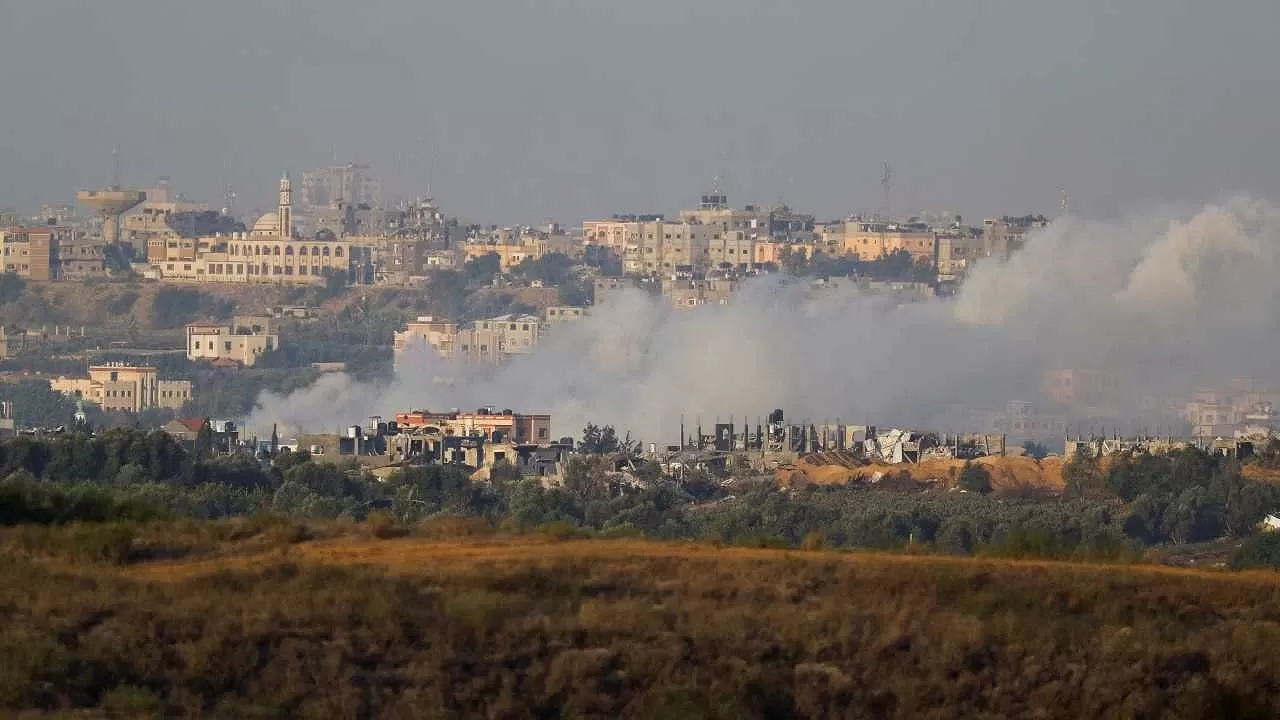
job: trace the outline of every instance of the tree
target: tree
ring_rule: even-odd
[[[464,266],[464,273],[469,285],[480,285],[489,283],[493,278],[501,272],[501,259],[497,253],[491,252],[467,261]]]
[[[1097,460],[1090,452],[1082,451],[1063,466],[1064,490],[1063,497],[1067,499],[1077,499],[1105,497],[1112,493],[1102,473]]]
[[[966,461],[959,475],[958,486],[965,491],[983,494],[991,492],[992,488],[991,476],[987,469],[980,464],[970,461]]]
[[[1041,461],[1049,455],[1048,448],[1042,443],[1036,441],[1028,440],[1023,444],[1023,448],[1028,456]]]
[[[197,463],[207,459],[213,454],[213,433],[210,420],[206,418],[202,423],[194,442],[193,454]]]
[[[22,296],[26,288],[26,284],[25,280],[15,273],[11,272],[0,273],[0,304],[5,304],[19,300]]]
[[[584,428],[582,440],[578,444],[579,452],[590,454],[609,454],[618,452],[623,448],[612,426],[600,427],[590,423]]]

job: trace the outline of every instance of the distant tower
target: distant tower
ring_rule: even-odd
[[[289,239],[293,237],[292,213],[292,194],[290,177],[286,171],[281,179],[279,189],[279,207],[278,211],[279,231],[282,238]]]

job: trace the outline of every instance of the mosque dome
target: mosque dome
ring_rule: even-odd
[[[280,224],[278,215],[275,213],[268,213],[261,216],[255,223],[252,230],[253,234],[262,235],[277,235],[280,231]]]

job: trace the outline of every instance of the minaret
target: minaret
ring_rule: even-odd
[[[287,240],[293,238],[293,230],[291,210],[292,206],[291,194],[291,181],[286,171],[280,180],[278,219],[280,236]]]

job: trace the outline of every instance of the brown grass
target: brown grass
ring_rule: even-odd
[[[37,554],[0,565],[0,604],[10,621],[0,627],[0,710],[110,708],[128,714],[280,717],[1034,717],[1186,717],[1275,717],[1279,709],[1280,575],[902,555],[789,551],[624,539],[612,541],[482,535],[460,540],[379,539],[358,527],[312,541],[276,545],[255,536],[230,541],[217,532],[190,556],[112,566]]]

